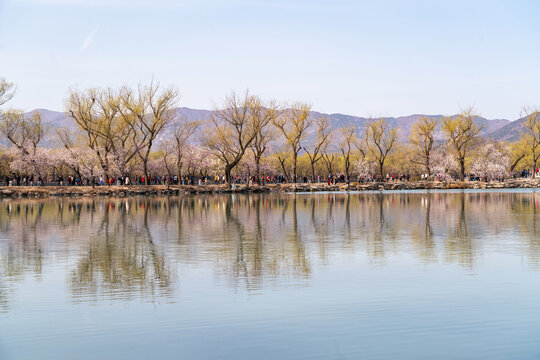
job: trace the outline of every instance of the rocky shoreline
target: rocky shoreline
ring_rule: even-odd
[[[429,182],[421,181],[374,183],[352,183],[348,186],[344,184],[327,185],[326,183],[312,184],[271,184],[260,186],[237,185],[234,189],[221,185],[185,186],[164,186],[160,185],[148,186],[101,186],[97,187],[81,186],[0,187],[0,198],[35,198],[58,197],[97,197],[104,196],[115,197],[138,196],[167,196],[197,194],[247,193],[294,192],[378,191],[415,190],[426,190],[431,189],[436,190],[459,189],[503,189],[540,188],[540,179],[512,179],[501,182],[485,182],[471,181],[461,182],[457,181],[451,182]]]

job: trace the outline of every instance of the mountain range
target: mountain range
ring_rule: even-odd
[[[512,142],[518,140],[524,124],[524,117],[513,121],[505,119],[488,119],[481,117],[476,117],[476,124],[483,127],[479,135],[484,138],[502,141],[508,141]],[[330,127],[336,129],[353,125],[357,129],[357,133],[361,134],[370,118],[361,117],[336,113],[332,114],[326,114],[318,112],[311,112],[314,118],[325,116],[329,118]],[[399,136],[400,140],[407,140],[414,123],[423,117],[434,118],[440,121],[445,116],[441,115],[434,115],[414,114],[414,115],[395,117],[385,117],[386,121],[393,127],[399,129]],[[74,121],[67,116],[66,113],[42,109],[37,109],[26,113],[29,115],[36,111],[40,112],[43,122],[53,129],[58,128],[75,129],[76,125]],[[183,107],[175,108],[177,119],[196,120],[206,120],[211,118],[211,110],[194,109]],[[444,138],[441,127],[439,126],[434,137],[439,140]],[[46,147],[55,145],[50,134],[48,139],[45,140]],[[164,137],[168,136],[165,132]]]

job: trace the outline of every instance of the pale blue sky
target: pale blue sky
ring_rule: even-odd
[[[538,105],[540,101],[540,4],[534,1],[424,1],[418,0],[404,1],[232,0],[179,0],[0,0],[0,75],[18,84],[18,92],[11,105],[25,109],[42,108],[62,110],[68,87],[113,86],[148,81],[153,75],[164,84],[175,84],[183,94],[179,106],[210,108],[232,90],[249,89],[262,97],[285,101],[307,101],[318,111],[365,116],[396,116],[416,113],[451,114],[466,106],[474,106],[481,115],[490,118],[518,118],[522,105]]]

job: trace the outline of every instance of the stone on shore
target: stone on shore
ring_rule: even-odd
[[[65,196],[74,197],[84,196],[89,197],[96,196],[115,197],[138,196],[172,196],[198,194],[260,193],[279,192],[285,193],[308,192],[382,191],[430,190],[465,189],[501,189],[540,188],[540,179],[509,179],[502,182],[459,181],[441,182],[415,181],[407,182],[393,181],[382,183],[362,183],[352,182],[348,185],[343,183],[337,184],[317,183],[278,184],[252,185],[236,185],[232,188],[225,185],[196,185],[166,186],[162,185],[142,186],[99,186],[95,187],[85,186],[36,186],[32,187],[22,186],[0,187],[0,198],[30,198],[61,197]]]

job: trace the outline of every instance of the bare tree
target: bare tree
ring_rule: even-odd
[[[115,143],[118,127],[118,114],[119,104],[118,97],[112,89],[90,89],[84,92],[75,90],[71,90],[66,103],[66,109],[70,117],[74,119],[80,130],[84,133],[87,146],[95,152],[108,183],[110,176],[110,156],[115,148]]]
[[[223,108],[213,111],[210,122],[210,126],[206,129],[202,136],[202,142],[206,148],[216,156],[225,166],[225,174],[226,182],[230,185],[231,172],[239,163],[259,132],[261,127],[265,126],[261,118],[252,116],[253,105],[260,101],[258,97],[251,95],[246,91],[245,95],[241,97],[233,93],[226,98]]]
[[[381,181],[384,181],[383,167],[387,157],[393,146],[397,138],[397,128],[392,129],[383,118],[378,120],[369,122],[365,130],[365,142],[367,151],[373,158],[378,165]]]
[[[413,126],[409,139],[415,148],[417,159],[411,160],[418,165],[423,165],[426,169],[428,176],[431,176],[431,153],[434,143],[434,132],[437,125],[437,120],[432,118],[428,118],[424,116],[421,120],[417,121]]]
[[[472,107],[467,109],[463,110],[456,116],[443,119],[443,129],[446,134],[454,152],[454,155],[459,165],[460,170],[459,175],[461,181],[463,181],[465,177],[465,162],[469,147],[478,134],[482,130],[482,126],[478,126],[473,122],[477,116],[473,112]]]
[[[290,182],[291,178],[290,179],[290,174],[288,170],[288,162],[290,159],[290,153],[285,148],[281,147],[275,154],[277,159],[279,163],[284,176],[287,182]]]
[[[14,84],[5,80],[4,78],[0,78],[0,105],[2,105],[13,98],[16,89]]]
[[[526,136],[522,133],[519,141],[509,144],[510,153],[511,155],[509,172],[513,172],[517,166],[528,154],[529,146]]]
[[[169,178],[166,184],[169,190],[171,183],[171,179],[175,173],[173,167],[173,163],[170,162],[170,158],[172,154],[175,154],[175,150],[176,148],[175,143],[173,139],[168,139],[165,141],[161,142],[160,147],[159,154],[161,158],[164,167]]]
[[[0,131],[5,135],[8,140],[26,155],[30,155],[29,148],[37,148],[39,143],[45,135],[46,131],[45,125],[42,122],[39,111],[35,111],[31,117],[27,117],[21,110],[11,110],[5,113],[0,124]]]
[[[323,151],[329,143],[332,134],[332,130],[329,125],[328,117],[324,116],[316,119],[317,129],[317,138],[316,142],[313,146],[313,150],[310,152],[306,147],[302,147],[308,156],[310,163],[312,175],[313,180],[315,180],[315,164],[324,157]]]
[[[178,91],[172,87],[161,89],[159,82],[152,80],[149,85],[145,85],[139,84],[135,94],[131,89],[124,87],[120,93],[121,102],[119,112],[124,116],[125,126],[134,130],[133,146],[142,162],[145,177],[149,178],[148,162],[153,144],[160,133],[176,116],[173,108],[176,104],[178,99]],[[130,131],[126,128],[126,135]],[[129,135],[125,137],[129,140]]]
[[[293,182],[296,182],[297,176],[297,161],[298,155],[302,147],[302,143],[313,121],[311,115],[311,106],[299,103],[294,105],[290,108],[284,111],[283,115],[275,119],[273,123],[276,127],[284,136],[290,148],[292,157],[292,170]]]
[[[531,153],[532,157],[533,173],[533,178],[537,177],[536,176],[536,172],[538,160],[540,156],[540,114],[538,110],[534,109],[534,110],[526,108],[522,109],[525,115],[525,119],[523,131],[521,135],[522,140],[527,144],[527,148]]]
[[[355,143],[357,142],[355,134],[355,130],[354,126],[350,126],[340,129],[341,135],[340,149],[343,157],[345,174],[347,186],[350,184],[350,173],[351,159],[354,151]]]
[[[273,129],[269,125],[280,115],[279,106],[274,102],[264,105],[259,99],[251,105],[251,115],[255,118],[255,122],[261,124],[253,141],[250,147],[254,157],[256,168],[256,181],[260,186],[260,165],[263,155],[267,152],[270,142],[274,140],[275,136]]]
[[[190,137],[192,137],[201,124],[199,121],[184,121],[186,120],[175,123],[173,133],[174,141],[174,151],[176,154],[176,160],[177,174],[179,182],[181,181],[182,177],[183,160],[185,152],[186,146]]]
[[[337,156],[333,153],[328,151],[328,145],[326,145],[323,149],[322,154],[322,158],[326,166],[327,170],[329,176],[333,174],[333,167],[334,163],[337,158]]]
[[[115,130],[112,141],[112,149],[111,153],[114,163],[118,169],[121,176],[127,176],[129,171],[129,165],[135,158],[145,144],[144,138],[140,134],[138,131],[138,117],[126,107],[125,93],[126,89],[124,86],[119,92],[119,98],[116,103],[118,115],[117,116]]]
[[[42,122],[39,111],[34,112],[31,117],[27,117],[21,110],[10,110],[3,114],[0,120],[0,132],[20,151],[21,155],[25,157],[25,161],[30,162],[36,174],[41,176],[42,170],[37,158],[37,150],[39,144],[45,135],[47,130],[46,126]]]

